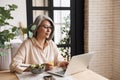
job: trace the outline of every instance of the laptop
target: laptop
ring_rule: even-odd
[[[85,53],[87,54],[82,54],[74,56],[73,56],[69,62],[69,65],[68,65],[66,70],[61,69],[63,68],[57,67],[56,67],[49,71],[47,71],[48,73],[56,75],[62,77],[75,74],[81,72],[85,71],[88,67],[90,61],[92,57],[93,53]]]

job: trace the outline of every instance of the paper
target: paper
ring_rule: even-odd
[[[19,80],[44,80],[43,77],[45,76],[52,75],[47,73],[37,74],[33,74],[30,72],[24,72],[21,74],[16,73],[17,76]],[[52,76],[56,79],[54,80],[74,80],[72,77],[72,76],[61,77],[55,76],[54,75]]]

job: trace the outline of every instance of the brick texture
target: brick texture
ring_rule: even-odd
[[[113,40],[114,45],[113,52],[113,79],[116,80],[120,80],[120,0],[114,0],[113,4],[114,6],[113,5],[114,10],[113,8],[114,12],[113,15],[114,13],[114,23],[113,28],[114,26],[113,31],[113,36],[114,34],[113,38],[114,42]]]
[[[93,52],[96,54],[93,57],[93,58],[90,63],[90,69],[91,69],[101,75],[110,79],[112,79],[113,67],[112,65],[113,61],[113,55],[112,57],[113,53],[113,4],[112,0],[89,0],[88,5],[89,5],[88,8],[88,27],[89,25],[88,30],[88,50],[89,52]]]
[[[95,52],[95,54],[93,58],[90,63],[90,69],[91,69],[99,74],[100,74],[110,79],[111,80],[120,80],[120,59],[119,61],[120,55],[120,1],[118,0],[86,0],[85,7],[86,15],[84,15],[89,17],[85,17],[85,23],[87,24],[85,28],[85,51],[88,52]],[[86,47],[87,46],[89,47]]]

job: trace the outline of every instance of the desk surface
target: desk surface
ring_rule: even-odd
[[[4,70],[6,71],[0,71],[0,79],[3,80],[18,80],[17,75],[16,77],[15,73],[11,73],[9,70]]]
[[[109,80],[101,76],[90,70],[86,70],[86,71],[78,73],[79,74],[72,75],[74,79],[75,80]],[[4,70],[6,71],[0,71],[0,79],[3,80],[18,80],[17,76],[13,73],[12,73],[8,70]]]

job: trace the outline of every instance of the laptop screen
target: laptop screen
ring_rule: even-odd
[[[64,76],[70,75],[81,72],[86,70],[89,64],[91,58],[93,54],[91,53],[87,53],[85,54],[77,55],[72,57],[66,70],[63,71],[62,68],[60,71],[57,67],[56,70],[47,71],[49,72],[47,73],[52,73],[57,75]]]

